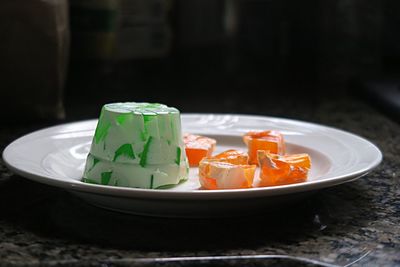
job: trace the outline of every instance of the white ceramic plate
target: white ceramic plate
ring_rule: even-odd
[[[232,216],[261,211],[266,208],[279,205],[279,202],[289,200],[303,193],[344,183],[358,178],[366,174],[379,164],[383,156],[376,146],[361,137],[336,129],[316,124],[277,118],[256,116],[201,114],[184,114],[182,117],[183,131],[210,136],[217,139],[217,152],[232,148],[247,150],[240,135],[250,130],[275,129],[281,131],[284,135],[289,153],[308,153],[312,159],[312,167],[308,181],[304,183],[273,187],[214,191],[200,190],[197,178],[197,168],[190,169],[190,180],[171,189],[162,190],[126,188],[88,184],[81,182],[86,155],[89,151],[90,145],[97,121],[93,120],[65,124],[44,129],[24,136],[11,143],[3,152],[3,158],[8,167],[15,173],[35,181],[66,189],[84,200],[97,206],[129,213],[156,216],[189,217]]]

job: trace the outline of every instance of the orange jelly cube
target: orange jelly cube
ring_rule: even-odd
[[[283,155],[271,154],[266,151],[260,150],[258,152],[258,158],[261,170],[260,175],[261,183],[260,181],[260,186],[273,186],[304,182],[307,179],[308,173],[311,167],[311,160],[308,154],[301,154]]]
[[[189,163],[190,166],[195,167],[193,166],[198,166],[200,161],[205,157],[210,157],[215,148],[216,144],[216,140],[211,138],[206,137],[192,134],[184,134],[183,139],[185,145],[185,149],[186,153]]]
[[[221,162],[227,162],[232,164],[241,165],[247,165],[248,163],[248,156],[247,154],[240,151],[235,150],[233,149],[229,149],[231,150],[227,150],[219,154],[212,157],[212,159],[216,159]]]
[[[256,165],[237,165],[226,162],[221,162],[216,159],[210,159],[204,158],[199,165],[199,178],[201,184],[204,189],[231,189],[248,188],[252,187]]]
[[[252,164],[258,164],[257,155],[257,150],[263,150],[268,151],[271,153],[282,155],[285,154],[285,145],[283,135],[277,131],[271,130],[269,131],[252,131],[248,132],[243,136],[243,140],[248,147],[249,163]]]

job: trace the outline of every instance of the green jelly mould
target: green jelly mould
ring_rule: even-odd
[[[182,139],[180,114],[177,109],[161,104],[127,102],[107,104],[103,106],[87,160],[82,181],[87,183],[116,186],[140,188],[158,188],[177,184],[188,179],[188,165]]]

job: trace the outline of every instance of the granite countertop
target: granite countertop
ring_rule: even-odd
[[[265,114],[290,117],[334,126],[360,135],[372,141],[382,149],[384,159],[380,166],[371,173],[356,181],[316,192],[301,201],[272,210],[266,210],[254,216],[224,219],[175,219],[151,218],[121,214],[94,207],[82,202],[77,198],[62,190],[30,181],[8,171],[0,160],[0,265],[21,266],[67,266],[74,265],[99,266],[195,266],[202,263],[211,263],[215,266],[263,266],[274,263],[286,266],[365,266],[391,266],[400,265],[400,176],[400,126],[361,101],[347,98],[318,102],[310,109],[299,110],[299,106],[284,110],[268,110]],[[38,125],[8,126],[0,132],[0,146],[1,150],[14,139],[33,130],[50,125],[45,123]],[[263,259],[211,259],[206,256],[237,256],[241,255],[271,255]],[[186,261],[170,257],[195,257],[203,257],[199,262]],[[252,113],[250,108],[243,107],[239,112]],[[168,258],[168,261],[153,261],[157,258]]]

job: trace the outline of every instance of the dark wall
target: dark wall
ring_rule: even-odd
[[[238,106],[265,106],[283,103],[317,99],[322,96],[347,95],[350,81],[397,74],[400,67],[400,53],[398,32],[400,3],[394,0],[307,0],[303,1],[289,0],[184,0],[169,1],[169,6],[163,6],[164,1],[160,0],[158,6],[153,7],[155,21],[146,20],[133,12],[128,19],[131,29],[146,29],[157,33],[152,38],[140,34],[132,45],[132,50],[138,49],[134,56],[115,56],[111,53],[104,57],[92,54],[104,48],[105,41],[89,42],[87,37],[101,25],[96,16],[95,27],[90,29],[90,13],[84,12],[75,5],[80,1],[71,1],[71,59],[67,87],[65,92],[67,105],[90,105],[97,107],[106,102],[119,101],[144,101],[163,102],[181,107],[188,112],[212,111],[217,112],[239,112]],[[102,13],[108,20],[106,31],[118,33],[118,18],[118,10],[110,10],[114,13]],[[138,45],[149,40],[163,49],[149,56],[148,51],[152,46]],[[131,20],[137,15],[141,20]],[[79,26],[83,20],[86,27]]]

